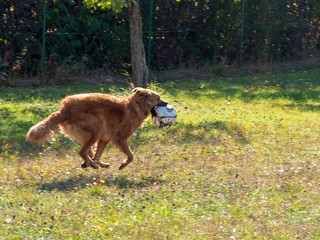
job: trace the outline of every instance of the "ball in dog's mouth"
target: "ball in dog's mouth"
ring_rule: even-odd
[[[152,120],[156,126],[161,128],[165,127],[169,127],[173,125],[176,121],[177,116],[176,112],[174,108],[168,104],[160,106],[156,105],[155,107],[151,109],[152,119]]]
[[[160,100],[158,104],[154,106],[151,110],[151,114],[153,117],[157,117],[157,112],[156,114],[155,108],[159,106],[167,106],[168,104],[168,102],[161,100]]]

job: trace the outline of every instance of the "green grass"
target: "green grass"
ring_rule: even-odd
[[[59,102],[65,95],[82,92],[102,92],[123,95],[129,95],[128,86],[84,85],[51,88],[27,89],[6,89],[0,91],[0,160],[2,166],[0,170],[0,239],[300,239],[320,239],[320,102],[320,69],[296,73],[193,80],[188,79],[151,85],[152,89],[162,93],[162,97],[175,107],[178,113],[177,123],[169,129],[157,129],[149,119],[129,141],[136,158],[123,172],[116,169],[124,157],[113,145],[108,147],[103,156],[107,161],[112,163],[111,168],[96,170],[80,168],[81,158],[77,155],[78,145],[56,133],[56,141],[39,146],[24,142],[28,128],[59,108]]]

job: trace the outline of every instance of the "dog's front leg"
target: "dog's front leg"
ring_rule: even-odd
[[[119,167],[119,170],[121,170],[126,167],[129,163],[133,161],[133,154],[127,142],[127,140],[117,140],[119,141],[114,141],[114,143],[123,153],[127,155],[127,159],[123,161]]]

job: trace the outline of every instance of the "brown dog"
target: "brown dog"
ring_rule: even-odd
[[[106,146],[111,142],[115,144],[121,151],[127,155],[127,159],[122,162],[119,168],[120,170],[126,167],[133,159],[133,153],[128,145],[127,141],[142,124],[149,114],[154,106],[168,104],[161,100],[159,94],[153,91],[141,88],[135,88],[130,96],[126,97],[119,97],[96,93],[71,95],[63,99],[60,110],[53,113],[47,118],[29,129],[26,140],[32,142],[41,143],[50,139],[55,131],[59,131],[61,129],[64,134],[80,143],[82,147],[79,152],[84,161],[81,166],[83,168],[90,166],[96,169],[100,167],[108,168],[110,163],[104,163],[99,160]],[[97,148],[95,154],[93,153],[92,146],[97,142]]]

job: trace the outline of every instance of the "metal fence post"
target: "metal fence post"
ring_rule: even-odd
[[[240,45],[240,49],[239,64],[239,68],[241,68],[242,59],[243,43],[244,27],[244,22],[245,6],[245,0],[242,0],[242,4],[241,19],[241,28]]]
[[[152,23],[153,7],[153,0],[150,0],[150,6],[149,23],[149,31],[148,48],[148,56],[147,63],[149,72],[150,74],[150,70],[151,54],[151,50],[152,34]]]
[[[43,11],[43,21],[42,38],[42,50],[41,67],[41,81],[44,82],[45,80],[45,51],[46,43],[45,45],[46,38],[45,34],[46,30],[46,0],[44,0]]]

